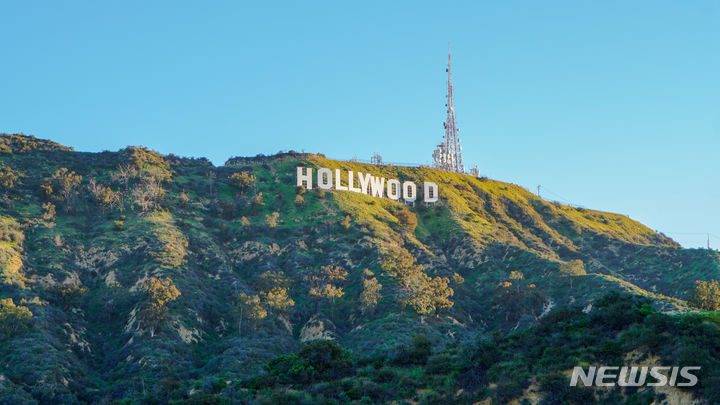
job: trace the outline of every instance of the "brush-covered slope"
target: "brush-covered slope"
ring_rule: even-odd
[[[188,395],[186,388],[207,389],[220,381],[236,381],[259,372],[264,361],[298,349],[303,341],[328,337],[361,354],[390,353],[422,332],[441,344],[489,332],[530,326],[557,304],[574,303],[587,307],[608,290],[627,291],[650,298],[661,309],[681,309],[695,280],[720,278],[720,258],[716,252],[682,249],[674,241],[624,216],[566,206],[542,200],[517,185],[423,168],[384,167],[328,160],[318,155],[287,153],[269,157],[235,158],[216,168],[206,160],[164,156],[140,147],[115,152],[81,153],[51,142],[18,135],[0,135],[0,298],[15,322],[0,335],[0,402],[90,403],[148,396]],[[392,178],[437,182],[442,202],[432,206],[405,204],[345,191],[298,190],[295,185],[296,166],[342,168]]]

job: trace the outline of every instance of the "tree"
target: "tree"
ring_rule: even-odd
[[[141,172],[141,175],[144,181],[147,181],[155,183],[159,185],[171,179],[172,174],[166,167],[160,166],[150,165],[146,165]]]
[[[420,314],[430,314],[439,312],[442,309],[450,307],[454,304],[449,298],[454,295],[454,290],[449,287],[449,279],[446,277],[441,277],[437,276],[432,278],[424,274],[424,275],[414,282],[404,302]]]
[[[430,287],[430,292],[432,300],[432,305],[431,310],[436,313],[442,309],[451,307],[454,303],[450,299],[454,294],[454,290],[448,286],[450,281],[447,277],[442,277],[436,276],[429,281]]]
[[[161,185],[161,181],[154,178],[143,180],[142,184],[138,184],[132,191],[133,203],[141,208],[143,212],[149,211],[149,209],[157,206],[159,201],[164,197],[165,192]]]
[[[82,180],[82,176],[77,174],[73,171],[71,171],[66,168],[60,168],[48,179],[46,179],[43,185],[44,190],[48,196],[52,196],[61,201],[65,202],[67,210],[70,208],[72,199],[76,193],[76,189],[80,184]],[[54,190],[57,194],[53,194]]]
[[[257,208],[265,205],[262,192],[258,192],[251,200],[251,205],[253,208]]]
[[[411,231],[414,232],[416,228],[418,223],[416,214],[404,207],[400,208],[395,214],[395,216],[401,224],[407,228]]]
[[[294,300],[290,297],[286,288],[279,286],[275,286],[269,290],[261,292],[260,295],[264,303],[269,307],[273,309],[276,314],[287,311],[295,305]]]
[[[152,276],[145,284],[146,291],[151,300],[161,305],[165,305],[169,302],[178,298],[181,294],[180,292],[173,283],[172,279],[168,277],[161,279]]]
[[[168,316],[167,303],[176,300],[181,294],[174,284],[171,278],[167,277],[163,279],[155,277],[151,277],[144,284],[147,300],[144,307],[138,315],[140,320],[150,328],[151,332],[151,337],[154,337],[155,331],[163,325]]]
[[[190,202],[190,198],[188,194],[187,194],[184,189],[179,195],[178,198],[179,202],[182,207],[186,207],[188,206]]]
[[[43,216],[42,214],[43,219],[47,221],[51,221],[55,219],[56,215],[56,208],[54,204],[50,202],[46,202],[42,204],[43,212]]]
[[[349,229],[352,223],[352,221],[350,215],[346,215],[342,223],[343,228],[347,230],[348,229]]]
[[[277,227],[278,224],[279,212],[274,212],[271,214],[266,214],[266,222],[269,228],[273,229]]]
[[[261,290],[270,290],[276,287],[280,287],[286,289],[290,287],[290,280],[285,276],[284,272],[280,271],[273,271],[267,270],[258,277],[257,282]]]
[[[126,193],[129,186],[129,182],[138,176],[137,169],[133,166],[128,164],[124,164],[117,167],[117,171],[111,175],[112,180],[124,186]]]
[[[690,295],[688,302],[691,306],[702,310],[715,311],[720,309],[720,283],[716,280],[706,281],[696,280],[696,284]]]
[[[332,310],[335,299],[340,298],[344,295],[343,287],[336,286],[332,284],[327,284],[321,289],[319,294],[315,294],[330,301],[331,315],[332,317]]]
[[[108,209],[114,209],[122,206],[122,195],[118,192],[113,191],[110,187],[107,187],[100,184],[97,184],[95,179],[91,179],[88,185],[88,189],[94,200],[103,210]]]
[[[380,259],[381,268],[400,283],[400,304],[409,305],[412,309],[421,314],[435,313],[454,304],[449,298],[454,294],[454,290],[448,286],[450,280],[445,277],[438,277],[432,278],[425,274],[423,266],[416,263],[415,258],[406,250],[402,248],[386,251]]]
[[[229,181],[232,186],[236,187],[239,191],[243,192],[255,184],[256,178],[255,176],[251,174],[247,171],[241,171],[243,172],[234,173],[229,177]]]
[[[415,259],[406,249],[400,248],[387,251],[380,257],[380,265],[383,270],[391,276],[397,279],[405,289],[409,288],[412,282],[424,275],[424,269],[422,265],[416,263]]]
[[[565,274],[565,275],[570,277],[570,287],[572,290],[573,284],[573,277],[576,276],[586,275],[587,274],[585,270],[583,261],[578,259],[567,262],[561,264],[559,269],[561,273]]]
[[[510,272],[509,278],[516,281],[517,290],[519,291],[520,284],[520,280],[524,279],[524,275],[521,271],[514,270]]]
[[[342,297],[344,293],[343,289],[335,284],[345,281],[348,274],[341,266],[326,265],[311,271],[309,278],[311,287],[309,291],[310,295],[330,301],[331,318],[335,299]]]
[[[306,202],[304,198],[301,194],[296,194],[296,196],[294,202],[297,206],[303,206],[307,203]]]
[[[4,299],[0,299],[0,339],[11,337],[27,329],[30,325],[33,314],[26,306],[16,306],[12,298],[6,298]]]
[[[310,273],[309,277],[312,286],[318,287],[324,284],[340,281],[344,281],[349,273],[340,266],[326,265],[321,267],[318,269],[313,269]]]
[[[264,367],[270,380],[285,384],[308,384],[313,382],[337,380],[352,373],[353,369],[352,353],[343,349],[334,342],[327,340],[315,340],[305,344],[298,354],[282,355],[266,363]]]
[[[3,165],[0,168],[0,185],[7,189],[12,189],[15,185],[15,184],[19,177],[10,167]]]
[[[378,282],[377,278],[373,277],[371,278],[367,278],[363,280],[363,290],[360,295],[360,304],[362,310],[368,312],[374,309],[382,297],[381,292],[382,284]]]
[[[59,284],[49,291],[53,298],[53,301],[65,310],[69,309],[70,307],[77,306],[81,298],[88,290],[88,288],[77,285],[69,285]]]
[[[330,378],[339,378],[348,373],[351,369],[353,364],[351,352],[345,350],[334,342],[327,340],[315,340],[304,345],[298,354],[299,358],[307,361],[308,364],[312,366],[321,377]]]
[[[137,186],[132,190],[133,203],[139,207],[144,212],[148,211],[154,204],[154,201],[150,197],[149,193],[141,186]]]
[[[253,322],[256,327],[256,322],[263,319],[267,316],[267,311],[263,305],[259,296],[257,295],[249,295],[245,293],[242,293],[237,296],[235,304],[235,310],[238,316],[238,329],[240,336],[242,333],[242,320],[247,319]]]

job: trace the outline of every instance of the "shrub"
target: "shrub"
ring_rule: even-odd
[[[33,314],[26,306],[16,306],[12,298],[7,298],[5,299],[0,299],[0,339],[11,337],[29,328]]]
[[[45,179],[45,181],[41,186],[47,196],[51,197],[59,201],[65,202],[67,208],[69,209],[73,198],[77,192],[77,189],[82,180],[82,176],[65,168],[60,168],[49,178]]]
[[[510,402],[514,398],[519,397],[523,392],[523,388],[519,381],[511,380],[505,380],[500,382],[499,382],[495,390],[495,396],[497,403],[505,404]]]
[[[304,345],[298,354],[300,359],[306,360],[323,378],[338,378],[346,374],[352,366],[353,362],[351,353],[343,349],[335,343],[329,340],[317,340]]]
[[[396,212],[395,215],[398,220],[401,224],[407,228],[412,232],[414,232],[416,228],[418,223],[416,214],[403,207]]]
[[[95,179],[90,179],[88,186],[88,190],[95,201],[102,209],[113,209],[121,207],[123,198],[120,192],[113,191],[111,188],[97,183]]]
[[[561,372],[557,372],[542,376],[539,381],[541,389],[545,394],[541,403],[549,405],[559,404],[582,404],[595,403],[595,399],[592,391],[583,387],[573,387],[569,386],[568,377]]]
[[[61,284],[54,287],[49,291],[53,301],[57,305],[66,310],[71,307],[76,306],[82,297],[88,290],[87,288],[76,285],[65,285]]]
[[[709,282],[698,280],[690,296],[688,303],[692,306],[699,309],[713,311],[720,309],[720,283],[716,280],[712,280]]]
[[[443,353],[429,357],[426,364],[425,371],[428,374],[447,374],[452,371],[454,365],[454,361],[453,357],[448,354]]]
[[[43,219],[47,221],[51,221],[55,219],[56,215],[56,209],[55,205],[50,202],[47,202],[42,205],[43,211],[43,216],[42,214]]]
[[[268,226],[268,227],[272,229],[277,227],[278,224],[279,212],[274,212],[271,214],[267,214],[266,217],[266,222]]]
[[[15,185],[19,177],[10,167],[3,165],[0,168],[0,185],[7,189],[12,189]]]
[[[260,384],[265,385],[276,381],[282,384],[306,384],[325,380],[341,378],[350,374],[353,366],[352,354],[330,340],[316,340],[304,345],[298,354],[282,355],[268,362],[264,367],[268,373],[268,378],[251,380],[250,385]]]
[[[251,205],[253,208],[257,208],[265,205],[262,192],[258,192],[258,194],[254,196],[251,200]]]
[[[395,363],[400,365],[413,364],[425,364],[432,351],[432,342],[424,335],[416,335],[413,339],[410,345],[401,346],[395,358]]]

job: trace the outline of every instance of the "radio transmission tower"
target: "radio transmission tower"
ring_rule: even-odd
[[[464,168],[462,160],[462,148],[460,145],[460,139],[456,125],[454,106],[453,88],[451,72],[451,55],[448,47],[448,65],[446,70],[448,74],[447,91],[447,118],[444,124],[445,133],[443,143],[439,144],[433,153],[433,167],[451,172],[464,173]]]

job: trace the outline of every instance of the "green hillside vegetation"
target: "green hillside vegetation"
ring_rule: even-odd
[[[695,308],[711,309],[712,294],[697,289],[696,281],[720,280],[720,254],[714,251],[682,248],[674,241],[625,216],[573,207],[541,199],[517,185],[425,168],[382,166],[329,160],[320,155],[292,153],[231,159],[219,168],[205,160],[162,155],[142,147],[129,147],[117,152],[85,153],[25,135],[0,135],[0,298],[9,315],[0,315],[0,403],[167,403],[171,401],[258,401],[299,403],[327,398],[336,401],[427,400],[463,389],[457,401],[512,398],[547,373],[528,364],[513,382],[513,395],[497,393],[502,381],[490,377],[472,388],[453,381],[462,370],[461,351],[490,338],[510,343],[519,334],[537,334],[551,314],[571,308],[572,323],[590,319],[607,292],[625,292],[673,322],[700,317],[663,315]],[[403,180],[437,182],[441,202],[427,206],[419,202],[413,206],[353,192],[296,188],[297,166],[337,168]],[[367,394],[356,384],[378,384],[400,379],[380,394]],[[513,367],[538,358],[507,356]],[[340,382],[341,391],[324,392],[326,381]],[[548,351],[560,350],[553,339],[542,342]],[[570,333],[592,333],[597,324]],[[715,324],[711,312],[701,324]],[[644,348],[628,345],[627,352]],[[328,362],[319,370],[314,362]]]
[[[253,399],[259,403],[383,403],[392,401],[424,404],[443,403],[471,404],[483,398],[488,403],[611,404],[688,403],[694,399],[702,399],[708,403],[720,401],[719,377],[720,326],[715,313],[707,313],[673,316],[655,312],[647,298],[611,292],[597,300],[594,309],[587,313],[577,306],[557,307],[531,328],[504,334],[494,334],[465,341],[453,341],[443,347],[420,333],[391,356],[371,357],[346,351],[328,341],[315,341],[306,345],[296,354],[280,356],[264,364],[264,373],[223,389],[225,397],[237,401]],[[568,386],[568,374],[575,365],[586,366],[600,364],[624,365],[629,363],[650,366],[669,365],[702,367],[698,377],[700,384],[693,391],[676,387],[666,389],[647,387],[615,387],[598,390]],[[309,361],[320,356],[324,361]]]

